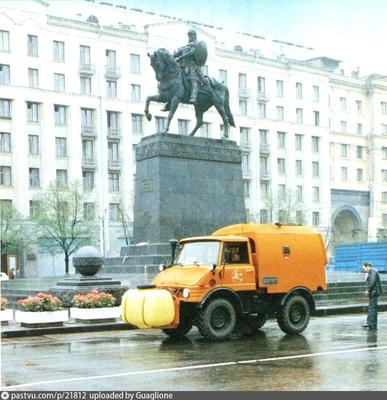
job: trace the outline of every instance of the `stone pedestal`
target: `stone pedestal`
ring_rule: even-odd
[[[235,142],[229,141],[168,134],[164,135],[155,135],[143,138],[136,149],[136,171],[134,217],[134,242],[167,243],[170,238],[180,239],[185,237],[210,234],[220,227],[245,222],[246,217],[245,212],[241,160],[241,151]]]

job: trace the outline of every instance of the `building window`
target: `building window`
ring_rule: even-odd
[[[357,159],[363,159],[364,155],[364,147],[362,146],[358,146],[356,147]]]
[[[382,226],[385,228],[387,228],[387,214],[383,213],[382,216]]]
[[[303,172],[302,169],[302,160],[296,160],[295,163],[295,168],[296,176],[300,177],[300,175],[301,177]]]
[[[107,95],[108,98],[117,98],[117,82],[115,81],[106,81]]]
[[[246,116],[247,114],[247,101],[245,100],[239,100],[239,114],[243,116]]]
[[[381,113],[383,114],[387,114],[387,102],[381,102]]]
[[[264,103],[258,103],[258,118],[261,119],[266,119],[266,104]]]
[[[267,145],[268,143],[268,130],[259,129],[259,134],[260,144],[263,145]]]
[[[383,160],[387,160],[387,147],[383,146],[381,149],[382,153],[382,158]]]
[[[108,182],[109,192],[118,192],[119,190],[119,175],[121,175],[117,172],[109,172],[108,177]]]
[[[54,113],[55,125],[66,125],[67,120],[66,115],[66,106],[58,105],[54,105]]]
[[[258,92],[259,94],[264,96],[266,92],[265,78],[263,77],[258,77],[257,83],[258,87]]]
[[[311,141],[312,145],[312,151],[313,153],[317,153],[319,152],[320,138],[321,137],[317,137],[313,136],[311,137],[312,143]]]
[[[268,157],[260,157],[260,167],[261,175],[267,175],[269,171],[269,168]]]
[[[94,141],[92,140],[82,140],[82,151],[83,161],[86,162],[94,162]]]
[[[345,111],[347,111],[347,99],[344,97],[340,97],[340,110],[344,112]]]
[[[279,97],[283,97],[284,95],[284,85],[282,80],[276,80],[276,96]]]
[[[359,182],[363,182],[364,180],[364,174],[363,169],[359,169],[361,168],[357,169],[357,181]]]
[[[29,102],[27,102],[27,121],[30,122],[36,123],[39,122],[39,103]]]
[[[303,200],[303,187],[299,185],[297,185],[296,188],[296,199],[298,202],[302,202]]]
[[[283,184],[279,184],[278,187],[278,201],[284,201],[286,196],[286,186]]]
[[[386,192],[382,192],[382,202],[383,204],[387,204],[387,192],[385,191]]]
[[[284,121],[284,107],[280,106],[277,106],[276,109],[276,120],[279,121]]]
[[[295,150],[297,151],[301,151],[303,148],[303,135],[299,134],[295,134]]]
[[[362,101],[360,100],[356,100],[355,102],[356,112],[358,113],[362,113]]]
[[[81,94],[84,95],[91,95],[91,78],[83,77],[81,77],[80,80],[81,90]]]
[[[27,40],[28,56],[32,56],[37,57],[38,55],[38,37],[34,35],[27,35]]]
[[[132,114],[132,133],[138,134],[142,134],[143,132],[143,116],[140,114]]]
[[[227,85],[227,71],[222,69],[219,69],[219,81],[225,85]]]
[[[320,200],[320,196],[319,187],[313,187],[312,190],[313,191],[312,195],[313,201],[314,203],[318,203]]]
[[[200,137],[209,138],[211,135],[211,124],[207,122],[204,122],[200,128],[199,131],[199,135]]]
[[[348,179],[348,168],[346,167],[341,167],[341,180],[343,181],[347,181]]]
[[[84,220],[89,221],[91,221],[95,219],[95,203],[91,202],[85,202],[83,205],[83,214]]]
[[[60,187],[66,187],[67,185],[67,170],[57,169],[56,172],[56,184]]]
[[[285,169],[286,171],[285,164],[285,159],[283,158],[278,158],[277,161],[278,171],[278,175],[285,175]]]
[[[318,102],[320,101],[320,90],[319,86],[315,86],[314,84],[313,89],[313,101]]]
[[[54,91],[60,92],[64,92],[65,90],[65,75],[63,74],[54,73]]]
[[[317,227],[318,226],[320,225],[320,213],[318,212],[313,212],[312,215],[312,222],[313,226]]]
[[[109,217],[110,221],[119,221],[119,204],[117,203],[110,203],[109,206]]]
[[[0,51],[3,52],[9,52],[10,50],[10,40],[9,31],[0,30]]]
[[[347,122],[345,120],[341,120],[340,123],[340,128],[342,133],[346,133],[347,131]]]
[[[56,157],[67,157],[67,139],[63,137],[56,137],[55,140],[56,153]]]
[[[89,46],[80,45],[80,64],[85,65],[90,65],[91,63],[91,51]]]
[[[81,108],[81,120],[82,128],[91,129],[93,128],[93,110],[91,109]]]
[[[12,171],[10,166],[0,166],[0,185],[3,186],[11,186],[12,184]]]
[[[250,196],[250,181],[248,180],[243,180],[244,193],[244,197],[249,198]]]
[[[112,50],[106,50],[106,56],[107,68],[112,70],[116,70],[116,51]]]
[[[313,111],[314,119],[314,126],[319,126],[320,124],[320,115],[319,111]]]
[[[39,201],[30,200],[29,205],[29,213],[30,217],[33,217],[37,215],[39,208]]]
[[[299,124],[303,124],[303,110],[301,108],[297,108],[296,111],[296,123]]]
[[[277,132],[277,139],[278,149],[285,149],[286,145],[286,133],[284,132]]]
[[[250,174],[250,154],[246,152],[243,152],[242,155],[242,173],[246,175]]]
[[[40,173],[39,168],[29,168],[29,187],[32,188],[36,188],[40,187]]]
[[[349,145],[347,144],[342,144],[340,145],[341,151],[341,157],[344,158],[348,158],[348,153]]]
[[[28,84],[30,88],[38,88],[39,86],[39,73],[38,69],[36,69],[28,68]]]
[[[10,153],[11,151],[11,134],[7,132],[0,132],[0,152],[3,153]]]
[[[141,70],[140,69],[140,55],[136,54],[130,54],[130,73],[135,74],[140,74]]]
[[[53,60],[55,61],[64,62],[65,60],[65,47],[64,42],[54,40],[53,43]]]
[[[383,183],[387,183],[387,170],[385,169],[383,169],[382,172],[382,177]]]
[[[108,141],[108,160],[113,161],[119,161],[119,143],[117,142]]]
[[[119,113],[117,112],[111,111],[107,111],[107,124],[108,130],[110,134],[118,134],[120,130],[119,117]]]
[[[261,182],[260,185],[260,198],[261,200],[265,200],[268,199],[269,192],[268,183],[264,182]]]
[[[167,118],[163,117],[155,117],[155,125],[156,133],[161,133],[165,132],[167,120]]]
[[[387,124],[383,124],[381,125],[382,135],[387,135]]]
[[[188,135],[188,129],[189,121],[184,119],[178,119],[178,134],[181,135]]]
[[[93,190],[94,186],[94,172],[92,171],[83,171],[83,189],[88,191]]]
[[[238,76],[238,88],[244,90],[242,89],[246,89],[247,85],[246,86],[247,79],[246,74],[243,73],[239,73]]]
[[[39,155],[39,136],[37,135],[28,135],[28,141],[29,155]]]
[[[318,178],[319,176],[319,162],[313,161],[312,164],[312,177],[314,178]]]
[[[304,224],[305,220],[304,212],[301,210],[296,210],[296,223],[300,225]]]
[[[3,85],[9,85],[10,83],[10,65],[0,64],[0,84]]]
[[[261,209],[260,212],[260,223],[263,224],[267,224],[269,221],[269,213],[267,209]]]
[[[0,99],[0,118],[4,118],[8,119],[11,118],[11,100],[5,99]]]
[[[137,84],[131,84],[131,101],[136,102],[140,102],[141,100],[141,86]]]
[[[358,135],[362,135],[363,131],[363,125],[361,123],[357,123],[356,126],[356,132]]]
[[[296,99],[302,99],[303,96],[302,91],[302,83],[298,82],[296,82]]]
[[[249,128],[241,127],[240,128],[240,142],[241,146],[246,146],[250,145],[250,139],[249,134],[250,136],[249,130],[250,132]]]

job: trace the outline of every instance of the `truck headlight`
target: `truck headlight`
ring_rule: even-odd
[[[188,298],[190,294],[190,290],[188,288],[184,288],[182,293],[184,298]]]

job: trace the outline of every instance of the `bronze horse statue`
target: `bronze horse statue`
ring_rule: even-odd
[[[182,70],[172,55],[165,49],[162,48],[155,51],[152,55],[148,54],[152,68],[154,69],[157,81],[159,82],[158,89],[159,94],[147,97],[144,113],[149,122],[153,116],[149,113],[149,106],[150,102],[160,102],[167,103],[169,111],[166,127],[164,134],[168,132],[171,121],[178,107],[179,103],[184,103],[189,104],[190,93],[190,89],[185,81]],[[228,138],[228,129],[230,125],[235,127],[234,120],[229,107],[229,92],[226,86],[216,81],[214,78],[205,77],[201,83],[195,105],[196,124],[190,135],[193,136],[203,123],[203,115],[211,106],[215,107],[223,120],[224,128],[223,138]]]

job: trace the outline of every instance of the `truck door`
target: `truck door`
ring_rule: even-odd
[[[222,262],[219,274],[220,282],[221,286],[229,287],[236,291],[249,290],[256,290],[256,284],[255,269],[249,257],[248,244],[247,242],[224,242],[222,252]]]

